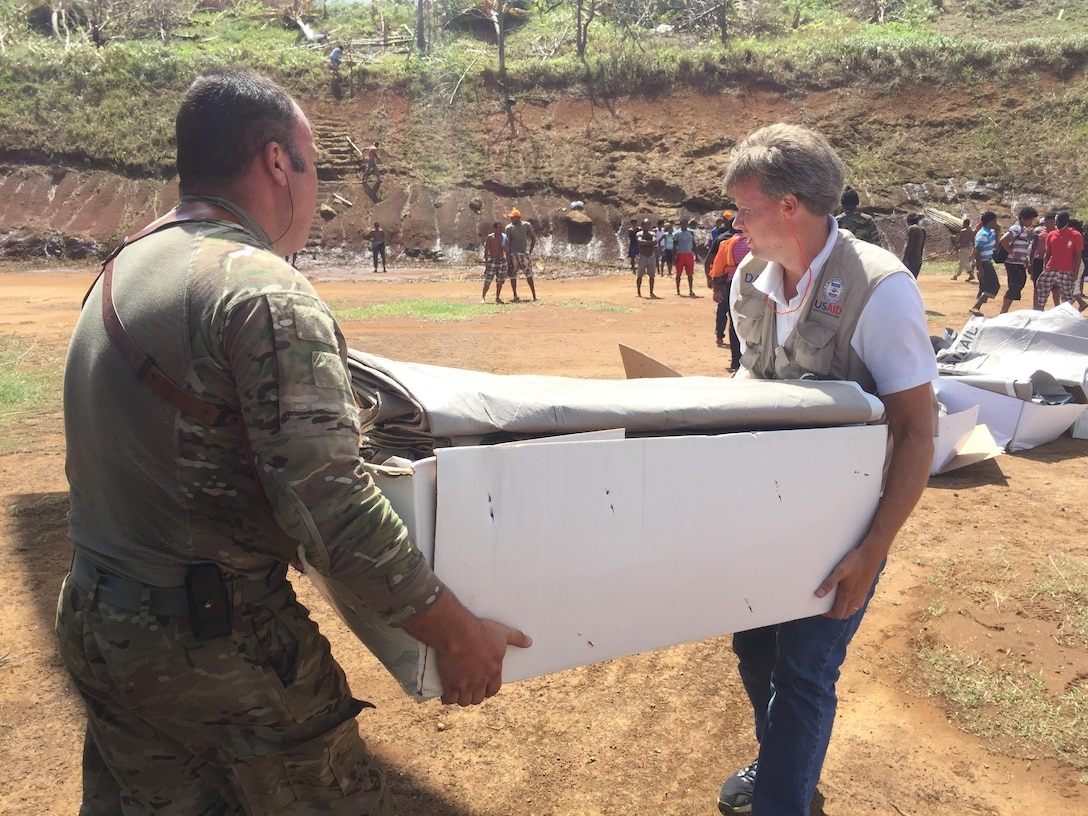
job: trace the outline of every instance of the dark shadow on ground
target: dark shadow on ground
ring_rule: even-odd
[[[996,485],[1007,487],[1008,481],[1000,466],[1001,457],[995,458],[972,464],[950,472],[930,477],[928,487],[935,489],[965,490],[986,485]]]
[[[377,177],[372,181],[364,177],[361,182],[364,190],[372,203],[378,203],[380,195],[381,178]]]
[[[68,534],[67,514],[69,507],[69,495],[65,492],[49,493],[9,494],[3,497],[3,505],[11,521],[13,533],[8,551],[2,554],[12,569],[18,569],[24,577],[17,585],[21,587],[20,596],[5,599],[10,603],[34,603],[36,616],[44,630],[53,631],[57,599],[61,584],[70,567],[72,550]],[[381,765],[385,770],[398,804],[397,813],[401,816],[468,816],[468,811],[444,801],[440,792],[428,787],[424,781],[402,773],[391,763],[382,761]]]
[[[1060,437],[1050,442],[1038,447],[1012,454],[1032,461],[1044,463],[1059,463],[1075,457],[1083,456],[1088,447],[1088,440],[1076,439],[1075,440],[1068,431]]]
[[[13,529],[10,551],[4,554],[6,561],[13,566],[17,565],[24,578],[20,583],[35,606],[36,615],[42,627],[49,631],[53,629],[56,610],[56,601],[62,581],[70,566],[72,551],[69,540],[67,517],[69,498],[67,492],[10,495],[2,500]]]

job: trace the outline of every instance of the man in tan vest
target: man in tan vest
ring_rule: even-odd
[[[813,575],[812,583],[819,598],[834,592],[834,605],[826,615],[735,634],[733,643],[743,683],[753,705],[759,758],[726,780],[719,795],[719,811],[760,816],[806,816],[820,776],[836,712],[835,686],[848,644],[859,625],[893,541],[925,488],[933,453],[933,408],[931,382],[937,374],[920,293],[913,277],[892,254],[839,229],[832,215],[843,189],[843,163],[822,136],[803,127],[778,124],[759,130],[734,147],[724,186],[736,203],[735,225],[747,235],[751,253],[738,267],[731,290],[732,314],[743,349],[739,375],[780,380],[812,375],[823,379],[851,379],[882,399],[893,444],[884,493],[867,534],[828,575]]]

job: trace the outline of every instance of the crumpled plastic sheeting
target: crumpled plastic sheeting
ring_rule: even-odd
[[[352,384],[363,413],[365,434],[364,456],[379,463],[392,454],[414,459],[432,455],[434,448],[623,428],[629,436],[821,427],[861,424],[882,420],[884,406],[853,383],[809,380],[781,382],[704,377],[621,380],[599,380],[537,375],[497,375],[484,372],[397,361],[350,349],[348,353]]]
[[[1088,363],[1088,320],[1069,303],[1045,312],[1022,310],[990,318],[972,318],[949,347],[938,352],[936,358],[939,372],[943,376],[983,375],[1002,381],[1018,381],[1026,383],[1039,371],[1049,374],[1061,385],[1074,389],[1083,389]]]

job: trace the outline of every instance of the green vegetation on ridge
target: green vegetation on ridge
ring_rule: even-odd
[[[1018,0],[980,0],[951,11],[938,0],[799,0],[795,3],[689,0],[668,6],[627,0],[613,4],[586,26],[585,58],[577,57],[577,0],[556,4],[527,0],[511,3],[505,38],[505,84],[502,88],[492,25],[466,0],[431,10],[435,18],[424,21],[426,48],[421,54],[413,38],[416,4],[399,2],[263,4],[254,0],[195,3],[155,4],[125,30],[117,22],[97,33],[85,9],[102,3],[74,3],[54,36],[48,5],[0,2],[0,159],[68,163],[138,175],[172,175],[172,119],[177,100],[193,77],[210,66],[239,63],[269,74],[304,99],[380,89],[412,98],[452,101],[484,94],[505,98],[544,94],[605,98],[630,94],[666,94],[679,90],[731,94],[759,88],[790,96],[835,88],[876,87],[891,95],[916,83],[1026,96],[1042,76],[1077,84],[1088,58],[1088,1],[1022,6]],[[1082,141],[1088,99],[1079,87],[1073,99],[1061,98],[1052,125]],[[343,81],[330,89],[327,55],[333,41],[348,44]],[[290,16],[299,7],[313,32],[329,32],[324,44],[306,42]],[[406,45],[384,49],[369,45],[384,30]],[[714,12],[725,9],[728,37],[723,45]],[[111,0],[110,7],[146,6],[133,0]]]

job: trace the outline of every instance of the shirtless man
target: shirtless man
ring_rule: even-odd
[[[375,140],[367,149],[367,164],[363,176],[364,183],[372,173],[380,183],[380,173],[378,165],[378,147],[379,143]]]
[[[974,232],[971,228],[971,218],[963,218],[962,227],[957,236],[957,253],[959,265],[951,280],[957,280],[962,272],[968,273],[967,282],[971,282],[975,279],[974,268]]]
[[[500,296],[502,287],[506,279],[507,260],[506,255],[507,237],[503,230],[501,222],[495,221],[493,225],[493,233],[488,234],[484,243],[484,257],[485,267],[481,302],[486,302],[488,289],[493,279],[496,279],[495,301],[498,305],[503,303]]]
[[[379,222],[375,222],[373,229],[365,236],[371,241],[371,250],[375,274],[378,270],[378,258],[381,257],[382,267],[382,273],[386,272],[386,254],[385,250],[386,236],[384,231],[380,226]]]

